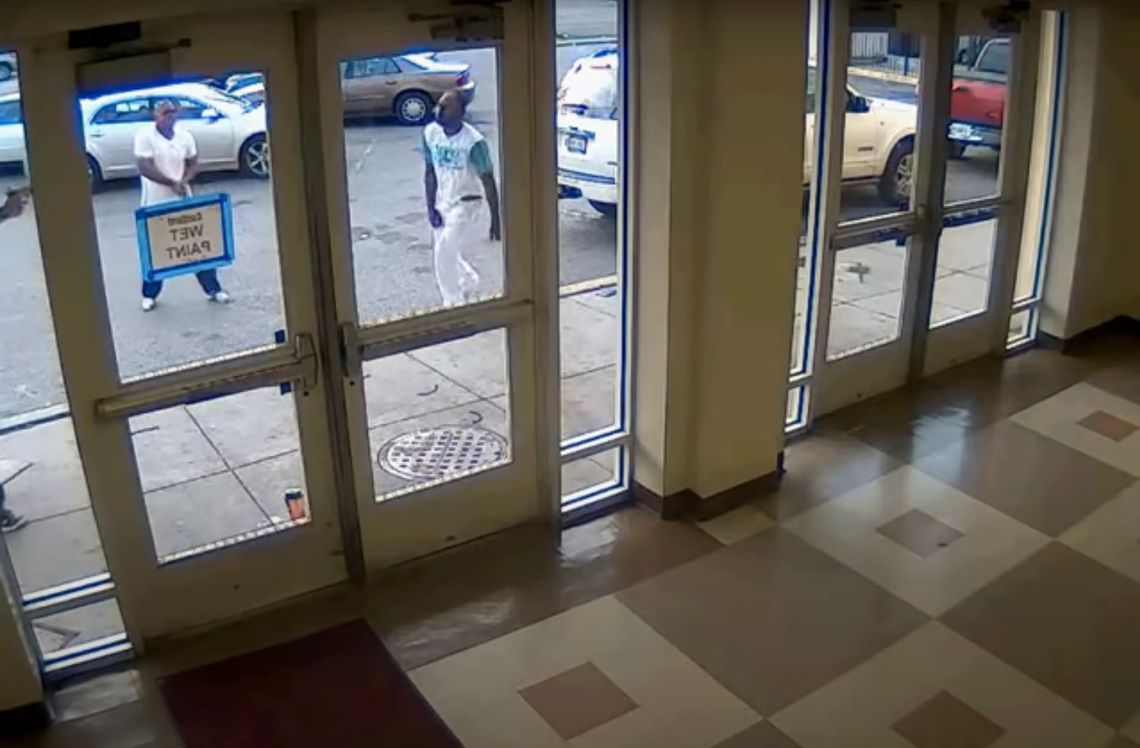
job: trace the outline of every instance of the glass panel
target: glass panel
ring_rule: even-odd
[[[511,455],[506,331],[499,329],[363,363],[365,392],[375,492],[379,501],[462,478],[511,462]]]
[[[589,457],[564,463],[561,469],[562,493],[564,503],[580,501],[595,492],[600,492],[619,484],[621,479],[621,469],[620,465],[622,446]]]
[[[789,390],[786,407],[785,429],[789,431],[795,430],[803,425],[806,414],[806,410],[808,393],[808,386],[804,386],[796,387]]]
[[[1042,15],[1041,55],[1039,60],[1037,89],[1034,115],[1034,124],[1023,228],[1018,262],[1014,296],[1015,302],[1038,297],[1044,268],[1044,253],[1052,194],[1057,143],[1057,127],[1059,115],[1058,101],[1062,79],[1061,55],[1063,30],[1061,13],[1057,11],[1045,11]]]
[[[818,150],[816,120],[818,76],[816,69],[811,63],[815,56],[816,37],[818,32],[819,2],[811,0],[810,5],[809,33],[807,53],[807,71],[805,85],[805,118],[804,137],[805,191],[800,235],[797,247],[796,282],[790,368],[793,375],[807,370],[811,358],[810,341],[814,319],[812,303],[819,250],[815,238],[815,227],[810,225],[812,217],[809,213],[811,206],[809,192],[815,188],[811,183],[812,170],[811,165],[816,159]]]
[[[939,239],[938,259],[930,326],[934,327],[985,311],[987,307],[997,218],[983,220],[944,228]]]
[[[900,331],[908,256],[908,246],[905,239],[869,243],[838,251],[836,256],[827,359],[832,360],[896,340]]]
[[[157,558],[163,563],[252,540],[266,534],[310,521],[294,400],[274,386],[132,417],[129,424]]]
[[[270,176],[264,75],[244,72],[229,77],[261,80],[237,90],[247,98],[229,94],[213,82],[184,82],[133,90],[129,88],[78,102],[84,131],[103,279],[120,374],[125,379],[272,343],[276,331],[285,327],[273,193]],[[233,255],[224,253],[226,230],[223,207],[180,203],[193,197],[229,201]],[[136,229],[137,210],[179,209],[183,210],[150,222],[149,234]],[[142,161],[151,176],[137,178]],[[141,236],[149,237],[149,252],[142,245]],[[144,269],[144,257],[149,257],[150,271]]]
[[[1011,315],[1009,328],[1007,338],[1007,345],[1011,347],[1019,344],[1028,340],[1032,337],[1034,317],[1036,313],[1036,308],[1029,308],[1015,313]]]
[[[852,32],[847,79],[842,174],[845,184],[840,201],[840,220],[845,221],[909,209],[912,197],[915,134],[917,121],[917,93],[920,76],[918,63],[920,44],[918,35],[870,31]]]
[[[0,51],[0,189],[8,193],[0,210],[0,244],[3,248],[7,292],[0,303],[0,344],[5,352],[0,365],[0,522],[7,522],[11,531],[3,535],[23,595],[106,571],[106,563],[90,506],[85,477],[69,416],[38,240],[36,205],[29,195],[23,122],[19,93],[18,62],[14,53]]]
[[[57,657],[64,655],[66,650],[78,647],[108,636],[120,634],[125,630],[117,602],[113,600],[106,600],[97,603],[54,615],[36,619],[32,623],[32,628],[42,655]]]
[[[625,339],[624,320],[628,259],[621,233],[621,157],[623,132],[617,3],[585,3],[562,0],[556,4],[558,46],[555,58],[559,83],[556,105],[558,162],[561,316],[562,440],[568,440],[625,424],[622,383]]]
[[[1000,151],[1007,97],[1007,82],[1010,54],[1010,40],[1006,37],[963,35],[956,38],[956,61],[951,87],[951,116],[948,133],[948,160],[945,182],[945,201],[949,203],[969,199],[994,196],[999,193]]]
[[[344,121],[344,150],[357,310],[361,324],[368,325],[499,296],[504,292],[504,258],[498,216],[500,162],[497,52],[494,47],[427,54],[412,54],[395,57],[399,70],[376,63],[390,58],[372,56],[342,61],[341,80]],[[446,92],[454,92],[441,116],[447,121],[436,122],[435,112]],[[425,189],[434,184],[434,206],[425,205]]]

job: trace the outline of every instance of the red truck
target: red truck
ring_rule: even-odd
[[[966,65],[961,55],[955,69],[951,93],[951,122],[949,127],[950,153],[951,158],[962,158],[968,146],[1000,147],[1005,107],[1010,48],[1008,39],[996,38],[986,42],[971,65]]]

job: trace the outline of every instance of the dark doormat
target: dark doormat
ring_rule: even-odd
[[[317,746],[407,748],[462,748],[460,743],[403,672],[365,622],[358,620],[286,643],[170,676],[161,682],[161,690],[187,748],[281,748]]]

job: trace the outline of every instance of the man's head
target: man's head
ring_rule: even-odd
[[[154,117],[157,128],[164,133],[168,133],[172,131],[176,120],[178,108],[176,103],[172,100],[168,99],[162,99],[157,102],[154,109]]]
[[[437,111],[437,121],[446,129],[451,129],[460,126],[466,110],[466,105],[461,94],[457,91],[452,90],[444,93],[439,100]]]

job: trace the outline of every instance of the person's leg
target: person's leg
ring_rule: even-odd
[[[434,264],[437,283],[444,304],[449,306],[463,303],[463,291],[459,259],[460,242],[462,233],[459,221],[455,221],[453,216],[444,216],[444,226],[434,231]]]
[[[143,297],[151,300],[157,299],[163,288],[163,281],[143,281],[141,293]]]
[[[209,296],[213,296],[220,292],[222,288],[217,276],[217,272],[214,268],[196,273],[196,278],[203,291]]]

